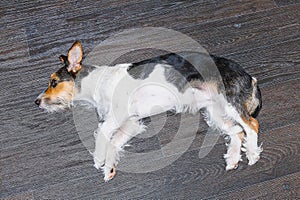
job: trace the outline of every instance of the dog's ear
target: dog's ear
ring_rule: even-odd
[[[83,52],[81,43],[78,41],[76,41],[69,50],[68,53],[67,60],[69,64],[69,67],[68,65],[67,69],[69,72],[77,73],[81,68],[81,63],[83,55]]]
[[[59,58],[63,64],[68,65],[69,65],[68,58],[68,57],[64,55],[60,55]]]

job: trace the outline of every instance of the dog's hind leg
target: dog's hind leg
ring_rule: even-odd
[[[240,126],[236,124],[230,119],[226,118],[225,109],[224,111],[223,103],[219,101],[216,101],[215,103],[207,107],[206,108],[206,113],[208,116],[206,117],[207,123],[210,126],[214,127],[226,135],[229,136],[230,140],[228,142],[227,148],[227,152],[224,156],[224,157],[226,161],[226,170],[236,169],[238,167],[238,163],[241,159],[241,149],[242,141],[240,135],[240,134],[243,130]],[[223,102],[222,98],[221,99]]]
[[[241,150],[242,140],[241,136],[242,132],[242,128],[241,127],[237,125],[233,125],[232,127],[227,130],[227,134],[230,138],[230,140],[227,148],[227,152],[224,156],[224,157],[226,161],[226,170],[230,170],[235,169],[238,167],[238,163],[241,159]]]
[[[107,145],[107,150],[104,169],[103,167],[105,177],[104,178],[105,182],[113,178],[116,172],[115,168],[119,160],[119,153],[123,148],[124,145],[132,138],[145,130],[145,126],[141,123],[137,117],[132,117],[125,121],[116,131],[112,137],[110,142],[108,146]]]
[[[251,131],[245,132],[247,133],[247,137],[245,139],[245,143],[242,145],[245,147],[246,151],[246,156],[249,162],[248,164],[251,165],[255,164],[259,159],[261,157],[259,156],[262,151],[262,148],[257,146],[259,124],[257,120],[255,118],[251,117],[250,116],[247,120],[245,117],[241,117],[245,124],[247,124],[249,128],[250,126]]]
[[[239,124],[240,124],[246,134],[244,146],[246,150],[246,156],[249,162],[248,161],[249,166],[254,164],[258,161],[260,157],[260,153],[262,152],[262,148],[258,145],[258,130],[259,126],[258,121],[254,118],[249,116],[248,119],[238,113],[234,107],[229,104],[228,103],[225,107],[226,113],[230,118]]]

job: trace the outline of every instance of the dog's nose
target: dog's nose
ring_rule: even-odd
[[[35,102],[35,104],[39,106],[41,102],[41,100],[40,99],[36,99]]]

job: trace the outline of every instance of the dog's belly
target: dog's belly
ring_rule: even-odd
[[[150,83],[152,84],[146,84],[141,86],[136,90],[134,91],[129,100],[130,110],[132,113],[137,115],[141,117],[145,117],[161,113],[174,108],[175,107],[183,104],[181,100],[182,95],[173,90],[173,88],[160,84]]]
[[[210,100],[210,95],[207,91],[203,90],[199,90],[194,88],[188,88],[184,93],[178,92],[177,88],[171,86],[166,84],[163,85],[159,84],[155,84],[151,83],[153,84],[147,85],[147,84],[140,87],[130,96],[129,101],[129,109],[130,115],[137,115],[142,118],[154,115],[165,112],[169,110],[173,110],[178,113],[186,111],[197,111],[201,108],[205,107],[209,104]]]
[[[177,86],[172,82],[168,81],[166,78],[164,65],[156,65],[153,71],[152,71],[146,79],[135,78],[128,76],[126,68],[121,69],[114,74],[114,78],[110,83],[110,100],[112,108],[114,114],[119,116],[122,119],[131,116],[137,116],[142,118],[162,113],[169,110],[173,110],[178,113],[184,112],[186,111],[194,113],[207,106],[210,102],[214,94],[212,92],[214,86],[203,82],[194,82],[191,84],[187,84],[185,90],[179,90]]]

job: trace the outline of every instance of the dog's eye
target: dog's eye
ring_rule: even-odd
[[[52,88],[55,88],[57,86],[58,82],[58,81],[54,79],[50,82],[52,83],[50,84]]]

